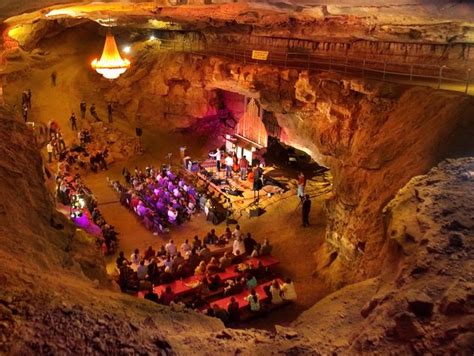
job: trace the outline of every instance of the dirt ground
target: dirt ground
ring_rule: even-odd
[[[265,214],[257,218],[240,217],[239,223],[244,232],[251,232],[258,242],[268,237],[274,246],[273,253],[281,262],[277,270],[283,277],[290,277],[295,281],[298,297],[297,303],[274,313],[266,318],[252,323],[254,327],[271,328],[275,323],[284,324],[293,320],[303,311],[325,296],[325,288],[318,280],[312,277],[314,263],[313,253],[323,241],[325,232],[325,219],[321,204],[321,198],[314,199],[310,219],[312,225],[308,228],[301,227],[301,212],[298,206],[299,201],[293,189],[279,197],[278,201],[267,208]],[[224,232],[226,224],[222,223],[216,227],[205,221],[203,215],[195,215],[191,222],[172,229],[169,234],[155,236],[143,227],[133,214],[119,204],[117,194],[107,183],[106,178],[121,179],[120,173],[124,165],[132,168],[137,165],[143,168],[150,164],[157,166],[166,162],[165,155],[169,152],[173,153],[173,163],[178,165],[179,147],[186,144],[189,153],[192,157],[205,157],[207,150],[217,144],[210,139],[206,141],[176,133],[155,131],[151,128],[145,128],[143,138],[144,154],[124,162],[114,162],[108,171],[103,171],[97,174],[89,173],[84,176],[85,182],[98,199],[100,209],[108,222],[116,227],[120,234],[119,249],[130,255],[135,248],[142,250],[151,245],[156,249],[172,237],[178,244],[197,234],[202,237],[212,228],[216,228],[218,234]],[[64,49],[53,44],[44,45],[49,52],[48,58],[56,59],[61,55],[61,61],[52,60],[46,65],[30,67],[29,75],[9,84],[5,93],[7,105],[20,107],[21,92],[29,88],[33,91],[32,109],[29,120],[46,123],[54,118],[61,126],[67,143],[71,141],[75,134],[69,127],[69,117],[74,110],[78,115],[79,103],[83,98],[88,104],[95,102],[100,116],[105,118],[105,104],[98,99],[95,83],[97,79],[83,58],[65,49],[69,44],[66,38]],[[131,136],[134,132],[134,122],[115,113],[114,126]],[[56,87],[51,86],[50,76],[53,71],[58,72],[58,83]],[[115,256],[107,257],[108,271],[113,274]],[[76,52],[85,51],[86,47],[82,48],[76,44]],[[50,167],[55,172],[54,162]],[[316,192],[310,187],[310,193]]]

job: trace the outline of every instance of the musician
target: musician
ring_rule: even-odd
[[[257,192],[262,189],[263,185],[263,169],[260,164],[253,169],[253,184],[254,198],[256,193]]]
[[[240,172],[241,180],[246,180],[247,176],[248,166],[249,168],[249,162],[246,157],[247,156],[243,156],[240,160],[239,164],[240,168]]]
[[[215,153],[209,153],[209,156],[215,158],[216,160],[216,171],[219,172],[220,172],[221,164],[221,157],[222,159],[221,150],[218,148],[217,148]]]

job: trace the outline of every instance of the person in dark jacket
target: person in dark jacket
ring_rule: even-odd
[[[311,202],[310,198],[308,194],[306,194],[303,200],[302,209],[302,219],[303,227],[305,227],[309,226],[309,216],[311,208]]]
[[[245,253],[249,256],[251,255],[257,243],[252,237],[250,233],[247,233],[247,234],[243,241],[245,249]]]

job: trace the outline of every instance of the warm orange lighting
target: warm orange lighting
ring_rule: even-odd
[[[128,69],[130,65],[130,61],[126,59],[122,59],[117,47],[114,36],[107,32],[104,48],[100,60],[94,59],[91,64],[94,69],[103,76],[108,79],[116,79]]]

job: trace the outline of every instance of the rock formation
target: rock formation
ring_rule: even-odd
[[[154,108],[154,115],[149,120],[168,127],[184,127],[215,109],[208,98],[216,97],[215,90],[225,90],[258,98],[264,109],[274,113],[284,133],[285,143],[305,150],[318,162],[330,168],[334,178],[334,194],[327,204],[329,223],[326,243],[318,253],[318,272],[334,289],[348,281],[361,280],[375,275],[380,265],[380,252],[386,241],[383,230],[382,208],[411,177],[425,172],[443,158],[473,154],[471,140],[474,128],[473,116],[474,102],[470,97],[444,91],[357,79],[333,73],[309,73],[305,71],[283,70],[269,66],[242,65],[220,58],[208,58],[189,54],[173,55],[174,61],[164,52],[151,57],[146,49],[138,54],[139,69],[133,69],[123,78],[109,95],[124,104],[123,110],[132,113],[136,109],[128,100],[135,87],[147,72],[149,80],[141,93],[144,112],[147,105]],[[170,108],[177,110],[173,116],[167,112]],[[162,71],[164,64],[168,62],[167,71]],[[331,272],[326,273],[329,263]],[[334,264],[334,256],[338,257]]]
[[[42,163],[31,133],[8,112],[0,112],[0,212],[0,283],[0,351],[7,353],[60,353],[77,346],[77,353],[188,353],[197,349],[212,353],[266,354],[270,351],[291,354],[340,353],[429,353],[473,352],[473,290],[472,261],[474,160],[454,157],[473,156],[474,104],[472,97],[429,88],[379,82],[332,71],[311,71],[251,63],[242,63],[229,56],[168,51],[159,41],[136,45],[132,68],[112,85],[94,76],[95,94],[120,105],[120,112],[131,121],[139,114],[146,119],[146,126],[171,129],[212,128],[214,134],[223,132],[214,119],[224,91],[257,99],[264,109],[274,114],[283,132],[281,140],[310,154],[317,162],[329,168],[333,176],[333,191],[325,203],[328,221],[326,241],[316,253],[315,274],[327,284],[327,292],[335,291],[302,315],[290,328],[277,327],[276,332],[224,329],[220,322],[189,312],[177,312],[120,294],[106,275],[103,260],[99,258],[89,237],[79,233],[55,211],[52,199],[47,192]],[[142,36],[158,23],[181,31],[169,36],[184,44],[193,36],[208,43],[240,43],[246,38],[254,45],[283,45],[327,54],[368,51],[385,59],[399,54],[400,62],[410,62],[412,50],[431,63],[454,63],[463,68],[472,62],[472,53],[464,43],[472,37],[472,26],[456,22],[416,24],[417,18],[385,25],[383,15],[372,26],[370,19],[361,20],[365,7],[352,16],[333,6],[292,8],[292,16],[280,9],[241,3],[216,8],[213,20],[208,17],[209,8],[166,7],[158,11],[152,3],[134,6],[136,13],[119,12],[118,23],[124,25],[123,36]],[[15,18],[3,26],[5,39],[1,61],[15,64],[1,75],[7,85],[30,73],[32,62],[40,68],[60,59],[40,49],[51,37],[72,39],[76,30],[91,37],[91,45],[100,47],[97,25],[86,18],[99,21],[100,11],[75,18],[47,20],[42,12]],[[107,140],[125,142],[129,149],[112,151],[116,159],[132,152],[131,138],[107,131]],[[409,48],[389,43],[399,40],[431,42]],[[14,41],[6,27],[20,28]],[[140,30],[125,28],[131,24],[143,26]],[[355,30],[348,36],[344,30],[349,26]],[[313,34],[315,28],[321,30],[317,39]],[[386,46],[372,40],[388,41]],[[147,22],[152,13],[155,22]]]

